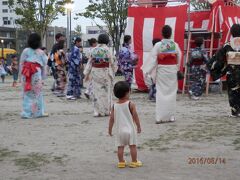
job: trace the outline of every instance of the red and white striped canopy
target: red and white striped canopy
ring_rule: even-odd
[[[214,32],[222,32],[222,38],[221,42],[224,43],[228,42],[229,41],[231,37],[230,33],[230,29],[233,24],[240,24],[240,7],[238,6],[231,6],[219,5],[214,7],[212,12],[211,13],[210,17],[211,17],[209,25],[209,31]]]
[[[185,24],[187,17],[187,5],[175,7],[163,7],[157,8],[151,7],[147,8],[143,7],[129,7],[128,12],[128,18],[127,27],[125,33],[127,35],[131,35],[132,39],[133,39],[132,43],[132,47],[139,57],[139,62],[137,67],[134,73],[135,80],[133,84],[133,87],[140,90],[147,90],[146,84],[141,68],[143,61],[146,61],[152,48],[152,42],[153,38],[161,38],[161,30],[164,25],[171,25],[173,32],[173,38],[179,45],[182,50],[184,46],[184,30]]]
[[[133,41],[132,47],[139,57],[139,62],[137,67],[134,73],[134,79],[133,87],[139,90],[147,90],[146,81],[143,76],[141,68],[143,62],[147,60],[149,53],[152,48],[152,38],[161,38],[161,30],[164,25],[170,25],[173,30],[173,38],[179,45],[182,51],[184,50],[184,33],[188,26],[187,21],[187,5],[183,5],[181,6],[161,7],[157,8],[151,7],[146,8],[144,7],[129,7],[128,12],[128,20],[126,29],[125,34],[132,36]],[[222,32],[222,38],[221,42],[224,43],[230,40],[230,27],[235,23],[240,23],[240,7],[225,6],[218,0],[213,6],[212,11],[192,12],[190,15],[190,28],[200,28],[203,30],[207,30],[211,32]],[[181,69],[183,65],[183,58],[181,64]]]

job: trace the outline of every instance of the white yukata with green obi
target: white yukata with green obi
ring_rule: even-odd
[[[151,77],[156,81],[156,122],[163,122],[167,121],[172,120],[175,118],[176,106],[176,98],[178,86],[177,76],[177,72],[179,69],[179,64],[181,56],[181,52],[179,47],[177,43],[170,39],[163,39],[163,40],[157,43],[154,47],[151,52],[150,58],[148,60],[148,64],[143,66],[142,69],[144,74],[152,75],[155,74],[155,77]],[[170,64],[163,62],[162,64],[158,63],[158,59],[161,54],[165,55],[169,53],[170,54],[174,54],[176,57],[176,64]]]
[[[84,71],[84,74],[88,76],[90,73],[92,78],[93,98],[94,112],[94,116],[107,116],[109,115],[112,103],[112,96],[113,82],[115,74],[116,69],[115,64],[112,57],[111,52],[108,46],[104,44],[99,44],[99,45],[91,50],[90,60],[88,62]],[[109,65],[105,66],[104,65],[108,64]],[[103,64],[103,67],[100,66]]]

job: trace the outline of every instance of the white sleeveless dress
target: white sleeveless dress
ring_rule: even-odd
[[[117,103],[114,104],[114,117],[116,124],[116,136],[117,134],[116,145],[119,146],[132,145],[136,145],[137,143],[137,133],[135,124],[133,120],[132,115],[129,108],[129,101],[126,102],[121,104]]]

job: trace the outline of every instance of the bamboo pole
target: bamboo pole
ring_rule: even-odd
[[[185,67],[184,74],[183,85],[182,94],[183,96],[185,92],[186,80],[188,68],[187,63],[188,65],[189,58],[189,54],[191,42],[191,37],[192,35],[190,29],[190,1],[188,4],[188,12],[187,10],[188,16],[188,35],[187,50],[186,58]]]
[[[185,66],[184,75],[183,86],[182,95],[184,95],[185,91],[186,82],[188,67],[187,65],[189,61],[189,57],[191,42],[191,38],[192,34],[190,31],[188,37],[187,50],[186,59]]]
[[[212,32],[211,35],[211,39],[210,48],[209,57],[211,58],[213,54],[213,50],[214,36],[214,32]],[[208,73],[206,79],[207,79],[206,90],[206,95],[210,94],[209,93],[210,78],[210,76]]]

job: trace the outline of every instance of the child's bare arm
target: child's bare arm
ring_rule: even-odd
[[[137,113],[135,103],[134,105],[131,101],[130,106],[130,108],[132,113],[133,119],[137,127],[137,132],[140,133],[141,133],[141,126],[139,118]]]
[[[112,106],[112,108],[109,121],[109,126],[108,133],[111,137],[112,135],[112,130],[114,122],[114,109]]]

